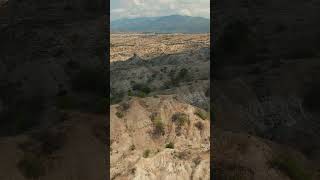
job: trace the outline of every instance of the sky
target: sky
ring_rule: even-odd
[[[192,16],[196,16],[208,18],[210,17],[210,0],[110,0],[110,10],[111,20],[114,20],[124,18],[148,17],[163,16],[171,15],[175,14]]]

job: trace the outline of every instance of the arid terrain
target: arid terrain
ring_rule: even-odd
[[[198,180],[203,179],[210,180],[210,117],[208,112],[209,108],[209,67],[210,61],[209,34],[196,35],[178,34],[153,35],[147,34],[111,34],[111,75],[110,79],[111,91],[110,123],[111,135],[111,166],[110,173],[112,179],[158,180],[163,179],[193,179]]]
[[[145,34],[139,33],[112,33],[110,42],[111,62],[127,60],[131,57],[136,53],[140,57],[144,59],[148,59],[157,57],[163,54],[173,54],[185,51],[195,51],[201,48],[210,46],[210,39],[209,34],[163,34],[149,33]]]

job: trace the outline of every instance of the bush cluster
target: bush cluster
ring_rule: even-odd
[[[186,123],[187,123],[191,122],[189,121],[189,117],[188,115],[184,113],[178,112],[179,113],[175,113],[172,117],[172,121],[176,123],[177,123],[178,126],[182,126]]]

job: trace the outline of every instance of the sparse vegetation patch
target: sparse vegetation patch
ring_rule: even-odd
[[[149,94],[151,92],[151,88],[149,88],[147,84],[141,83],[135,83],[132,87],[133,90],[135,91],[139,91],[144,93],[145,94]]]
[[[143,153],[143,157],[146,158],[148,158],[151,152],[149,149],[146,149]]]
[[[172,117],[172,121],[176,123],[177,123],[178,126],[182,126],[186,124],[184,123],[188,123],[190,122],[189,117],[188,115],[184,113],[178,112],[179,113],[175,113]]]
[[[118,112],[120,111],[116,112],[116,116],[121,119],[121,118],[125,117],[124,116],[123,112]]]
[[[120,92],[118,93],[112,94],[110,98],[110,104],[116,104],[122,101],[123,97],[124,97],[124,93]]]
[[[208,113],[205,111],[201,109],[197,109],[194,113],[196,115],[202,119],[202,120],[206,120],[208,117]]]
[[[161,121],[161,118],[159,113],[155,112],[153,112],[150,116],[151,121],[153,122],[157,121]]]
[[[154,127],[154,134],[157,135],[164,135],[165,133],[165,126],[161,118],[158,118],[153,121]]]
[[[174,143],[173,142],[169,142],[168,145],[167,143],[165,147],[170,149],[174,149]]]

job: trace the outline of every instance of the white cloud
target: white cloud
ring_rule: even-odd
[[[199,16],[209,18],[210,12],[210,0],[111,0],[111,7],[115,9],[111,9],[111,19],[115,19],[133,17],[159,16],[163,16],[175,14],[194,16]]]
[[[122,8],[116,8],[118,9],[113,9],[112,8],[111,13],[122,13],[126,11],[126,9]]]
[[[140,6],[144,5],[143,1],[141,0],[133,0],[134,4],[138,6]]]
[[[192,12],[191,14],[190,10],[186,9],[183,9],[179,11],[179,14],[183,15],[192,16]]]
[[[164,4],[174,2],[174,0],[157,0],[160,2],[158,3]]]
[[[169,7],[172,11],[173,10],[177,8],[176,7],[174,4],[170,4]]]

